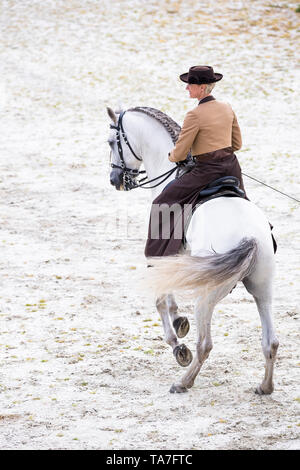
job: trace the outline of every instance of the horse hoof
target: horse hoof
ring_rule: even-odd
[[[182,344],[175,347],[173,353],[179,365],[183,367],[187,367],[192,361],[193,357],[191,351],[183,344]]]
[[[182,338],[186,336],[189,331],[190,327],[189,322],[187,317],[180,317],[175,320],[174,319],[173,325],[176,332],[178,338]]]
[[[264,395],[268,395],[272,393],[273,391],[273,387],[268,389],[269,388],[265,388],[263,389],[261,385],[260,385],[256,388],[255,393],[261,396]]]
[[[170,393],[186,393],[188,391],[187,388],[180,385],[173,384],[170,389]]]

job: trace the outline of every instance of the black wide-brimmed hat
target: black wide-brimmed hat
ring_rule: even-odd
[[[209,66],[194,66],[189,69],[189,72],[180,75],[180,80],[187,83],[192,84],[205,84],[214,83],[222,79],[223,75],[219,73],[214,73],[213,67]]]

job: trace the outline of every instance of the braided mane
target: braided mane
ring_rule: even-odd
[[[176,143],[181,127],[172,119],[167,115],[161,111],[154,108],[148,107],[134,107],[136,108],[131,108],[127,111],[134,111],[141,112],[155,119],[161,123],[165,128],[171,137],[174,145]]]

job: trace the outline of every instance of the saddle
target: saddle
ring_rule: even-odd
[[[239,187],[240,183],[238,178],[233,176],[226,176],[213,181],[209,184],[204,189],[199,192],[198,197],[200,203],[205,202],[210,199],[227,196],[230,197],[240,197],[244,198],[245,194],[243,190]]]

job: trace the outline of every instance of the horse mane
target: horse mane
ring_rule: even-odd
[[[134,111],[141,112],[155,119],[161,123],[167,131],[171,137],[173,144],[175,144],[178,138],[181,128],[175,121],[166,114],[161,111],[154,108],[148,107],[134,107],[136,108],[131,108],[127,111]]]

